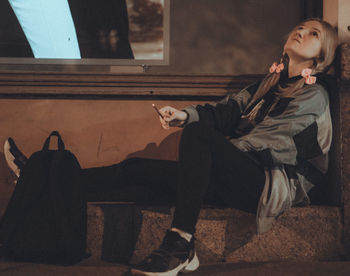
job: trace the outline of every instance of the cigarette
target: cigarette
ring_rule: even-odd
[[[164,117],[163,116],[155,105],[156,104],[152,104],[152,106],[161,118],[164,119]]]

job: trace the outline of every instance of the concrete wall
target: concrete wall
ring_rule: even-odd
[[[341,120],[340,118],[341,130],[341,171],[342,197],[342,201],[344,209],[343,213],[344,219],[344,243],[347,254],[348,259],[350,259],[350,164],[350,117],[350,44],[344,44],[341,48],[342,52],[341,57],[341,71],[340,94]]]
[[[83,168],[98,166],[111,165],[121,161],[128,157],[144,157],[177,160],[177,147],[181,133],[179,129],[165,130],[160,126],[158,117],[150,105],[155,102],[159,107],[170,104],[178,108],[191,102],[115,100],[56,100],[52,99],[42,100],[0,99],[0,185],[0,217],[6,206],[14,188],[13,178],[6,164],[3,152],[3,145],[7,137],[13,137],[20,150],[28,157],[34,152],[41,149],[46,138],[52,130],[58,130],[62,136],[66,147],[75,154]],[[58,147],[55,137],[51,143],[51,149]]]
[[[78,157],[82,167],[87,167],[107,165],[119,162],[128,156],[135,155],[174,160],[177,158],[176,143],[179,137],[178,128],[167,131],[160,126],[158,116],[151,107],[151,103],[156,103],[160,108],[164,105],[171,105],[177,107],[187,105],[191,102],[148,101],[128,100],[60,100],[48,99],[31,100],[1,99],[0,104],[0,111],[1,125],[0,140],[1,146],[8,137],[13,137],[21,150],[29,157],[33,152],[41,149],[44,141],[51,131],[58,130],[61,134],[67,148],[73,152]],[[52,143],[54,149],[55,143]]]

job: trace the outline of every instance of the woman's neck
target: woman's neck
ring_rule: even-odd
[[[313,64],[313,60],[306,60],[298,61],[291,59],[290,58],[288,65],[288,76],[289,78],[300,75],[303,69],[307,68],[311,68]]]

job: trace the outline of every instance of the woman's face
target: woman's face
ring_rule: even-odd
[[[320,55],[321,51],[321,35],[323,31],[323,28],[320,22],[316,21],[308,21],[298,26],[293,30],[289,36],[287,41],[284,46],[284,50],[288,55],[290,59],[302,61],[312,60]]]

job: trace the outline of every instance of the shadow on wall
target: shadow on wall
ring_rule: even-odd
[[[145,158],[149,158],[167,160],[177,160],[178,158],[178,147],[180,140],[182,132],[182,130],[173,133],[168,136],[157,146],[156,143],[151,143],[147,144],[145,148],[142,150],[131,153],[127,155],[126,159],[136,157]]]

